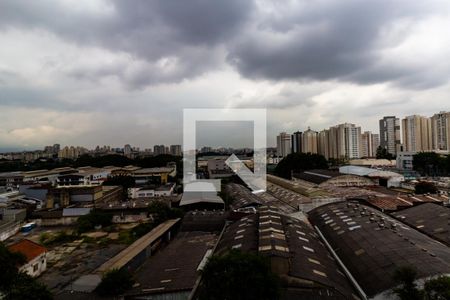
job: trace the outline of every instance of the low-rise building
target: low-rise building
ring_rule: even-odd
[[[123,197],[122,188],[119,186],[102,186],[98,185],[90,186],[73,186],[60,186],[55,188],[51,188],[48,190],[46,208],[63,208],[73,204],[88,205],[86,204],[97,206],[105,204],[105,203],[121,201]]]
[[[143,198],[164,197],[168,197],[173,196],[175,187],[177,185],[174,183],[166,183],[168,184],[152,186],[147,186],[135,188],[130,188],[128,191],[130,198],[134,199]]]
[[[11,252],[16,252],[21,254],[25,256],[27,262],[23,265],[18,270],[24,272],[33,277],[36,277],[46,270],[47,266],[47,249],[44,247],[28,239],[25,239],[8,247]]]

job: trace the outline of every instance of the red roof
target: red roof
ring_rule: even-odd
[[[22,254],[26,257],[27,261],[28,262],[32,260],[42,254],[48,251],[47,250],[46,248],[34,242],[27,239],[25,239],[8,247],[8,249],[12,252],[18,252]]]

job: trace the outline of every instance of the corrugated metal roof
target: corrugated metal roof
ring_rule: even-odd
[[[91,208],[64,208],[62,214],[63,217],[73,217],[87,215],[91,210]]]
[[[450,248],[373,208],[351,201],[325,205],[315,209],[309,213],[310,221],[317,226],[366,294],[371,297],[388,291],[397,285],[392,276],[398,267],[411,265],[417,269],[419,278],[450,273]]]
[[[400,211],[392,213],[393,216],[405,223],[444,243],[450,247],[450,208],[434,203],[426,203]]]
[[[303,291],[309,300],[320,291],[322,295],[336,299],[352,299],[353,289],[320,239],[311,226],[297,219],[282,215],[275,207],[267,206],[260,206],[257,214],[249,215],[230,225],[225,231],[222,238],[217,247],[217,254],[222,254],[232,249],[236,249],[247,252],[258,253],[267,257],[285,259],[289,261],[287,274],[278,274],[294,278],[287,282],[283,284],[284,288]],[[303,285],[298,283],[303,281]],[[293,297],[288,299],[297,299]]]

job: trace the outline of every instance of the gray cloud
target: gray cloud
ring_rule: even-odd
[[[388,56],[388,62],[384,61],[384,51],[399,45],[407,37],[399,35],[389,40],[386,36],[398,22],[409,22],[410,27],[427,17],[440,14],[443,5],[449,7],[440,1],[423,2],[415,1],[369,1],[353,0],[351,1],[297,1],[292,7],[282,8],[276,13],[271,12],[268,16],[256,18],[254,27],[246,32],[230,49],[227,61],[235,66],[241,74],[254,79],[293,80],[305,79],[316,80],[336,80],[367,84],[390,82],[406,87],[419,87],[440,85],[446,82],[441,73],[437,72],[424,74],[424,67],[431,67],[427,64],[403,65]],[[405,30],[402,34],[407,34],[409,30]],[[450,68],[447,63],[446,73]],[[428,47],[424,43],[421,47]]]
[[[400,35],[390,39],[385,36],[392,26],[402,21],[415,23],[431,15],[439,15],[446,3],[438,0],[424,2],[400,0],[365,1],[361,0],[337,1],[294,1],[283,4],[261,1],[256,5],[252,1],[228,0],[210,2],[206,0],[184,1],[149,1],[139,0],[132,3],[117,0],[103,3],[99,8],[90,10],[73,9],[59,1],[47,0],[36,2],[21,0],[6,0],[0,3],[0,28],[43,28],[71,42],[86,45],[100,46],[110,51],[130,53],[132,61],[137,61],[130,67],[119,63],[107,66],[99,66],[97,70],[80,67],[66,73],[79,79],[106,76],[116,76],[131,88],[138,88],[153,84],[176,82],[196,77],[218,68],[224,63],[223,54],[227,54],[227,62],[235,67],[243,76],[253,79],[286,80],[338,80],[366,84],[382,82],[392,82],[401,86],[416,88],[431,87],[445,83],[442,72],[423,72],[424,65],[404,65],[390,61],[384,61],[382,51],[396,46],[405,37]],[[450,70],[449,66],[444,73]]]

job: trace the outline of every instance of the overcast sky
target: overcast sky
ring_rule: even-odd
[[[309,127],[318,130],[344,122],[356,123],[366,130],[378,131],[378,119],[385,115],[403,116],[413,114],[431,115],[441,110],[450,110],[450,1],[348,0],[253,1],[239,0],[140,1],[66,0],[0,0],[0,147],[39,148],[47,144],[80,145],[91,147],[98,145],[122,146],[127,143],[144,148],[156,144],[179,144],[182,138],[182,108],[232,108],[268,108],[268,143],[274,145],[277,132],[303,130]],[[216,133],[211,131],[211,145],[218,144]],[[235,138],[228,146],[239,146]]]

